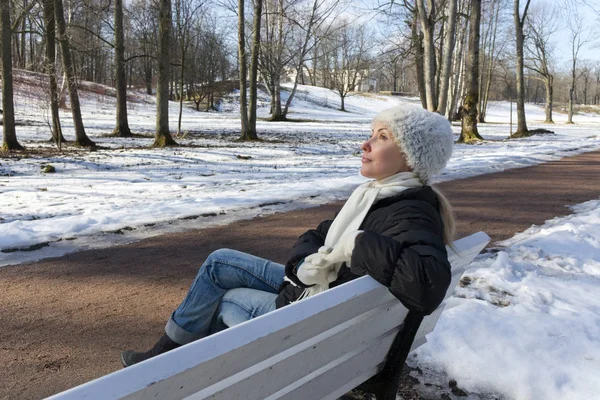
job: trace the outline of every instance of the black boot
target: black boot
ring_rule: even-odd
[[[138,352],[130,350],[126,350],[121,353],[121,361],[123,366],[126,367],[130,366],[163,353],[164,353],[181,346],[181,345],[171,340],[165,333],[159,340],[151,349],[146,352]]]

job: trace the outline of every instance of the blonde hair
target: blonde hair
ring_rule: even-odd
[[[456,229],[455,220],[452,207],[450,203],[443,193],[439,189],[435,187],[431,186],[438,198],[440,215],[443,223],[443,229],[442,236],[444,243],[449,246],[452,250],[456,251],[453,245],[454,238]]]

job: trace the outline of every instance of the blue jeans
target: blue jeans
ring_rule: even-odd
[[[185,299],[173,313],[165,328],[166,334],[174,341],[183,345],[274,310],[276,297],[285,275],[285,266],[252,255],[229,249],[220,249],[210,254],[200,269]]]

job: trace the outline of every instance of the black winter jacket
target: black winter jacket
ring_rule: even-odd
[[[389,289],[409,310],[427,315],[434,311],[443,300],[451,279],[450,267],[442,237],[443,225],[440,214],[437,196],[430,186],[420,188],[408,189],[395,196],[381,200],[372,206],[360,227],[364,232],[357,237],[349,269],[345,264],[341,267],[337,280],[331,283],[329,287],[334,287],[363,275],[368,274]],[[277,309],[297,299],[305,287],[295,275],[294,270],[298,263],[307,256],[316,252],[324,244],[325,238],[333,220],[327,220],[320,223],[316,229],[310,230],[301,235],[293,247],[291,256],[286,264],[286,275],[301,287],[284,282],[276,301]]]

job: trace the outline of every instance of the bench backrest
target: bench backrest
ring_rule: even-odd
[[[408,311],[387,289],[367,275],[315,296],[290,305],[141,363],[113,373],[51,397],[52,400],[89,399],[226,399],[335,399],[377,373],[381,367],[392,342]],[[453,273],[452,285],[447,296],[451,294],[464,269],[489,242],[489,237],[481,232],[455,242],[458,254],[449,250]],[[425,318],[414,341],[413,349],[425,342],[425,335],[433,330],[444,304],[432,314]]]

